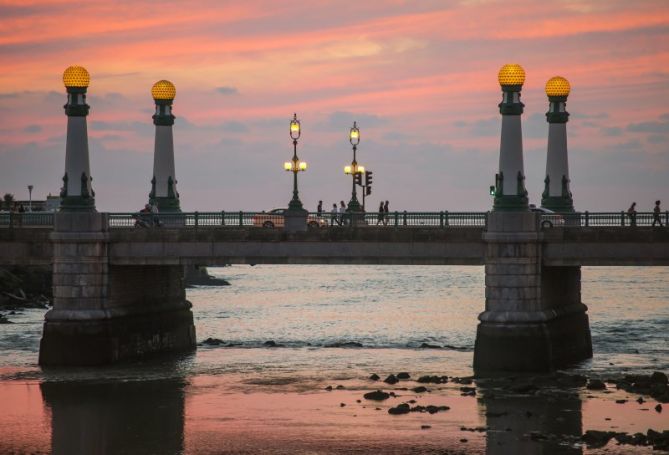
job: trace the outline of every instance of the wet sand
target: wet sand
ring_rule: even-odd
[[[634,433],[669,429],[669,409],[659,413],[653,409],[657,403],[647,395],[643,404],[636,403],[637,396],[611,386],[606,391],[591,391],[581,387],[559,388],[541,383],[538,388],[522,393],[509,391],[509,382],[474,381],[470,384],[418,384],[413,378],[392,385],[361,378],[320,380],[316,372],[312,375],[291,376],[209,375],[155,380],[91,381],[57,381],[15,380],[0,382],[0,401],[4,410],[0,415],[0,453],[158,453],[162,454],[351,453],[465,453],[469,454],[552,453],[654,453],[651,447],[619,446],[613,439],[604,448],[589,448],[579,438],[587,429]],[[433,414],[416,412],[391,416],[387,409],[414,400],[409,406],[449,406],[449,410]],[[380,402],[364,399],[362,395],[377,388],[397,395]],[[462,396],[461,387],[474,387],[476,396]],[[424,385],[430,392],[416,393],[407,389]],[[514,379],[511,384],[532,383],[529,378]],[[627,398],[623,405],[615,402]],[[383,378],[387,372],[377,372]]]

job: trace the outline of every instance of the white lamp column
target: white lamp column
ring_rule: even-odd
[[[549,110],[546,114],[549,127],[545,187],[542,197],[541,206],[556,212],[573,212],[574,210],[569,178],[567,136],[566,125],[570,114],[566,111],[566,103],[570,90],[570,84],[565,78],[557,76],[548,80],[545,88],[549,101]]]
[[[502,119],[499,164],[499,173],[495,175],[494,200],[493,210],[510,211],[523,211],[528,209],[528,201],[524,174],[521,117],[524,105],[520,100],[520,94],[525,78],[524,68],[517,64],[507,64],[502,67],[497,76],[503,92],[503,99],[499,106]]]
[[[87,70],[80,66],[69,66],[63,74],[63,80],[68,96],[67,104],[63,107],[68,118],[66,144],[65,174],[63,178],[63,185],[60,195],[62,199],[60,208],[65,211],[95,211],[95,195],[91,185],[92,178],[90,172],[89,153],[87,131],[87,122],[86,118],[89,112],[89,107],[86,103],[86,94],[90,81],[90,76]]]
[[[151,92],[155,102],[156,111],[153,117],[155,128],[154,163],[151,190],[149,197],[151,203],[157,205],[160,212],[180,212],[179,196],[176,185],[173,137],[172,129],[175,118],[172,114],[172,104],[176,94],[175,86],[170,81],[160,80],[153,85]]]

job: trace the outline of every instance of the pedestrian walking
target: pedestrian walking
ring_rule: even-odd
[[[636,226],[636,219],[637,215],[636,206],[636,202],[633,202],[629,208],[628,207],[627,214],[628,215],[630,222],[630,226]]]
[[[330,225],[333,226],[334,226],[335,222],[338,224],[340,224],[338,218],[338,212],[336,203],[333,203],[331,211],[331,220]]]
[[[377,226],[382,223],[384,222],[384,205],[383,201],[380,201],[377,218]]]
[[[25,208],[23,204],[19,204],[18,211],[18,224],[20,228],[22,226],[23,218],[25,212]]]
[[[653,212],[653,219],[652,226],[656,226],[655,225],[657,222],[661,228],[663,225],[660,218],[661,209],[660,206],[661,201],[657,200],[656,202],[655,200],[655,206]]]
[[[319,200],[317,208],[317,217],[320,219],[322,215],[323,209],[322,204],[322,200]]]
[[[152,217],[152,224],[155,226],[161,226],[161,222],[159,216],[158,217],[159,210],[157,205],[155,202],[150,204],[150,210]]]
[[[387,225],[389,213],[389,202],[390,201],[386,200],[384,206],[384,218],[383,220],[384,226]]]
[[[343,200],[341,202],[340,200],[339,215],[339,223],[340,225],[344,225],[345,224],[345,220],[344,218],[346,211],[346,206]]]

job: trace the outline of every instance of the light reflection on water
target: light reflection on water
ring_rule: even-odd
[[[393,445],[422,442],[427,449],[438,440],[460,441],[445,429],[451,424],[500,426],[488,435],[487,454],[509,453],[490,447],[494,445],[535,453],[502,431],[509,418],[517,427],[550,426],[551,418],[525,423],[514,412],[522,407],[544,409],[545,403],[519,398],[522,402],[506,403],[463,401],[462,409],[430,422],[434,427],[430,437],[420,432],[420,415],[399,421],[379,420],[379,414],[354,403],[361,393],[322,394],[323,385],[345,382],[347,389],[362,390],[370,387],[364,379],[373,371],[381,375],[406,370],[415,375],[433,373],[461,376],[470,375],[477,316],[485,304],[482,267],[395,266],[236,266],[210,270],[215,275],[228,279],[233,286],[189,289],[199,341],[212,336],[237,347],[199,347],[196,354],[96,369],[40,370],[36,365],[43,311],[31,310],[9,318],[17,323],[0,327],[0,402],[14,412],[0,412],[0,449],[33,452],[75,453],[84,447],[86,453],[125,452],[146,453],[152,445],[158,453],[214,453],[218,450],[251,451],[243,442],[250,437],[272,443],[277,436],[258,423],[271,414],[290,420],[293,407],[295,423],[281,426],[281,432],[307,445],[324,438],[334,444],[344,430],[359,444],[382,445],[378,430],[397,432]],[[583,268],[582,301],[588,305],[595,358],[575,368],[588,374],[615,375],[624,370],[669,370],[669,268],[610,268]],[[563,412],[576,420],[564,422],[562,432],[575,433],[589,416],[581,416],[580,397],[569,396],[563,405],[553,403],[543,414],[550,417]],[[485,434],[467,434],[470,454],[486,450]],[[489,406],[506,408],[507,416],[496,422],[485,418]],[[344,342],[359,342],[365,348],[327,348],[323,346]],[[422,343],[450,347],[446,349],[416,349]],[[280,348],[261,347],[268,339],[287,346]],[[356,431],[349,428],[353,408],[357,411]],[[74,428],[84,446],[71,446]],[[169,428],[172,436],[161,438],[159,428]],[[349,407],[338,409],[339,400],[349,400]],[[581,453],[581,448],[567,448],[565,453]],[[120,438],[130,443],[112,446]],[[588,415],[599,415],[593,406]],[[256,428],[250,434],[244,425]]]

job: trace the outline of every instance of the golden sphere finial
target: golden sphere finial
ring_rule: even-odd
[[[175,86],[168,80],[160,80],[153,85],[151,91],[152,97],[156,100],[172,100],[175,98],[176,92]]]
[[[570,91],[570,85],[569,81],[565,78],[560,76],[556,76],[549,79],[546,84],[545,89],[547,96],[552,97],[565,97],[569,95]]]
[[[515,64],[506,64],[499,70],[498,77],[499,84],[502,86],[522,86],[525,80],[525,72],[522,66],[514,63]]]
[[[69,67],[64,71],[63,76],[63,80],[65,87],[70,88],[85,88],[89,86],[90,80],[90,76],[88,72],[83,66],[74,65]]]

